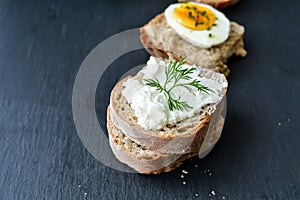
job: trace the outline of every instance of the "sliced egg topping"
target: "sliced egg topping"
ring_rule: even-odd
[[[206,7],[194,4],[188,3],[183,3],[178,7],[174,9],[173,14],[174,19],[180,24],[185,27],[192,30],[207,30],[212,28],[212,26],[216,26],[215,21],[216,21],[216,17],[213,11]]]
[[[168,25],[183,39],[195,46],[205,48],[209,48],[216,45],[223,43],[229,37],[230,29],[230,22],[225,15],[211,6],[205,4],[193,2],[188,2],[184,3],[178,3],[172,4],[167,7],[165,11],[165,15]]]

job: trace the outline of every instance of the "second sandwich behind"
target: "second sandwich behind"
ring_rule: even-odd
[[[247,53],[244,47],[243,37],[244,33],[244,27],[235,22],[230,22],[225,15],[209,5],[198,3],[177,3],[175,4],[171,4],[165,11],[165,12],[158,15],[147,24],[140,29],[141,34],[140,38],[142,43],[146,48],[149,53],[153,56],[165,58],[170,57],[179,60],[184,57],[187,61],[187,62],[193,64],[218,71],[227,76],[229,75],[229,70],[226,64],[228,58],[234,55],[244,57]]]

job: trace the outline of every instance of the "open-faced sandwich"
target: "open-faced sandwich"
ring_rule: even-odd
[[[243,39],[244,27],[235,22],[230,22],[225,15],[211,6],[204,4],[192,2],[187,2],[183,3],[175,3],[166,8],[165,12],[158,15],[147,24],[140,29],[141,34],[140,38],[143,45],[152,56],[166,58],[170,57],[175,59],[178,61],[185,58],[188,63],[214,70],[222,73],[227,77],[229,73],[229,70],[226,64],[228,58],[234,55],[245,57],[247,53],[244,47]]]
[[[109,134],[111,148],[118,159],[122,162],[133,168],[138,172],[147,174],[171,171],[178,166],[186,159],[197,155],[202,151],[209,149],[219,138],[218,128],[223,125],[214,124],[215,134],[212,130],[208,135],[207,131],[213,115],[219,115],[217,109],[225,95],[227,88],[227,81],[224,75],[211,70],[187,64],[183,59],[177,62],[151,57],[145,67],[134,77],[129,76],[120,81],[114,88],[111,93],[107,116],[107,126]]]

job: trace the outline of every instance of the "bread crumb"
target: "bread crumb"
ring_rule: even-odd
[[[181,178],[184,178],[184,175],[181,175]]]
[[[210,169],[206,169],[208,170],[204,170],[203,173],[209,173],[210,171]]]
[[[197,192],[195,195],[195,196],[199,196]]]
[[[226,199],[224,196],[221,198],[225,200]]]
[[[81,185],[79,183],[78,188],[81,188]]]
[[[209,173],[209,176],[212,176],[212,173]]]
[[[195,165],[196,169],[198,166],[196,163]]]
[[[181,182],[185,185],[187,183],[185,182]]]
[[[215,193],[213,189],[211,192],[211,194],[215,196]]]
[[[189,173],[185,170],[182,170],[182,173],[187,174]]]
[[[281,122],[280,123],[279,121],[278,126],[281,126]]]
[[[287,121],[289,122],[290,120],[288,117]]]

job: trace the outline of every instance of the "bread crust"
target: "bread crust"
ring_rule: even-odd
[[[219,45],[206,49],[200,47],[196,47],[189,43],[185,41],[167,24],[164,13],[161,13],[148,22],[149,23],[140,28],[140,40],[143,45],[150,55],[157,57],[163,58],[167,58],[171,57],[172,59],[179,60],[184,56],[189,64],[195,64],[198,66],[208,68],[222,73],[226,76],[228,76],[230,71],[227,65],[226,66],[227,59],[233,55],[245,57],[247,53],[244,47],[243,39],[244,31],[244,27],[240,25],[235,22],[230,22],[231,29],[229,37],[225,42]],[[162,34],[170,34],[170,38],[166,37],[171,40],[175,41],[179,41],[183,44],[174,48],[168,46],[166,39],[158,41],[157,34],[154,36],[151,34],[155,29]],[[199,56],[203,57],[200,60],[198,59],[191,58],[191,54]],[[191,50],[189,53],[189,48]]]

